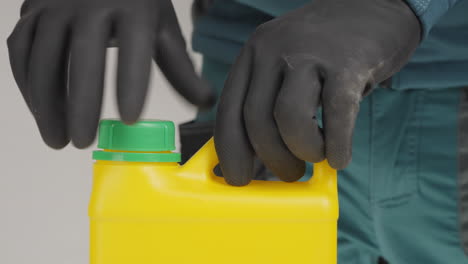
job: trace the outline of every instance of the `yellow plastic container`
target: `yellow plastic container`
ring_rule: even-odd
[[[324,162],[315,165],[313,178],[308,182],[291,183],[256,181],[245,187],[229,186],[212,172],[218,161],[212,139],[186,164],[182,167],[176,162],[158,162],[118,161],[127,160],[118,154],[127,153],[139,155],[149,154],[164,155],[168,151],[155,151],[113,150],[97,152],[96,159],[117,153],[112,159],[97,160],[94,166],[94,183],[89,211],[91,223],[91,264],[183,264],[255,264],[263,263],[274,264],[336,264],[338,204],[336,172]],[[105,121],[108,125],[101,125],[101,135],[105,129],[112,137],[130,135],[128,126],[120,125],[115,121]],[[165,137],[173,129],[164,127]],[[100,136],[100,142],[108,140]],[[155,124],[162,122],[145,122]]]

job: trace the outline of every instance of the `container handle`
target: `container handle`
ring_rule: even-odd
[[[214,139],[213,137],[181,167],[185,170],[193,172],[199,175],[205,175],[210,178],[213,173],[213,169],[219,164],[219,160],[215,148]]]
[[[197,175],[203,175],[208,180],[213,177],[218,177],[214,174],[213,170],[219,162],[219,160],[215,148],[214,140],[212,137],[184,166],[182,167],[186,170],[194,173]],[[337,184],[337,172],[335,169],[331,168],[327,161],[325,161],[318,163],[314,164],[314,173],[312,179],[305,183],[301,182],[296,184],[310,184],[315,186],[320,185],[327,185],[327,187],[335,191]]]

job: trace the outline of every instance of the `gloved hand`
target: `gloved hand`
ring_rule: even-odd
[[[36,120],[44,141],[53,148],[62,148],[72,140],[75,145],[80,148],[90,145],[95,137],[100,115],[103,87],[106,49],[111,42],[120,47],[119,54],[117,89],[119,110],[123,120],[128,123],[136,121],[140,115],[147,91],[152,55],[173,87],[192,103],[200,107],[207,107],[213,105],[215,98],[214,91],[196,75],[191,61],[186,51],[186,47],[171,0],[26,0],[23,6],[20,20],[8,41],[12,69],[18,85],[28,105]]]
[[[222,171],[227,182],[233,185],[247,185],[252,178],[254,155],[258,156],[271,171],[281,179],[288,182],[298,180],[304,173],[305,161],[318,162],[326,158],[335,169],[344,169],[351,160],[353,130],[361,99],[374,85],[389,78],[405,64],[420,42],[421,26],[416,16],[403,0],[315,0],[310,4],[260,26],[244,47],[231,72],[221,98],[215,131],[215,141]],[[323,132],[317,124],[316,113],[321,105],[323,112]]]

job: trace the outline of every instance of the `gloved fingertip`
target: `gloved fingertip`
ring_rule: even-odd
[[[206,110],[210,109],[215,105],[217,101],[217,97],[215,93],[213,92],[203,97],[197,104],[198,107],[202,110]]]
[[[122,106],[122,104],[119,108],[119,111],[122,122],[128,125],[132,125],[138,121],[142,111],[143,110],[139,107],[133,107],[135,106],[130,107]]]
[[[351,160],[350,159],[350,158],[345,159],[341,158],[329,158],[328,161],[330,166],[335,169],[338,170],[342,170],[346,168],[349,164]]]
[[[306,171],[306,166],[305,162],[300,162],[302,163],[297,164],[293,167],[286,171],[283,171],[276,173],[277,175],[282,181],[287,182],[295,182],[302,178],[304,175]]]
[[[198,79],[198,83],[197,84],[192,86],[190,90],[194,91],[189,94],[187,94],[187,99],[193,104],[202,110],[210,109],[216,104],[218,96],[214,88],[205,81],[197,78]],[[189,89],[185,90],[189,91]]]
[[[48,146],[53,149],[58,150],[64,149],[69,143],[71,141],[67,138],[54,138],[52,137],[47,139],[43,137],[43,139],[47,146]]]
[[[78,149],[83,150],[89,148],[92,144],[92,142],[90,143],[74,142],[73,141],[73,146]]]
[[[85,149],[89,147],[94,143],[95,139],[95,137],[82,137],[80,138],[73,138],[72,141],[73,146],[77,148],[78,149]]]
[[[46,123],[37,122],[40,134],[42,139],[47,146],[53,149],[58,150],[65,148],[70,142],[70,137],[69,137],[66,129],[60,125],[56,124],[53,125],[55,126],[47,126],[45,125]]]
[[[125,116],[121,116],[121,119],[123,123],[127,125],[131,125],[135,124],[138,120],[138,118]]]
[[[248,185],[251,181],[251,179],[247,178],[232,178],[226,177],[224,178],[226,183],[232,186],[238,187],[242,187]]]
[[[222,159],[220,159],[220,166],[222,174],[226,183],[230,185],[239,187],[248,185],[253,179],[254,170],[253,165],[253,160],[248,159],[242,160],[235,160],[236,162],[232,162],[234,159],[230,159],[223,163]],[[222,158],[225,155],[221,155]],[[242,162],[238,164],[237,162]]]

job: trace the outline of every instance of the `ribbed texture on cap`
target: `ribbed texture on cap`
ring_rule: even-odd
[[[133,125],[127,125],[120,121],[116,120],[103,120],[100,124],[99,130],[98,147],[102,149],[121,151],[155,152],[167,151],[171,151],[175,150],[175,127],[173,122],[160,120],[149,121],[142,121],[138,122]]]

